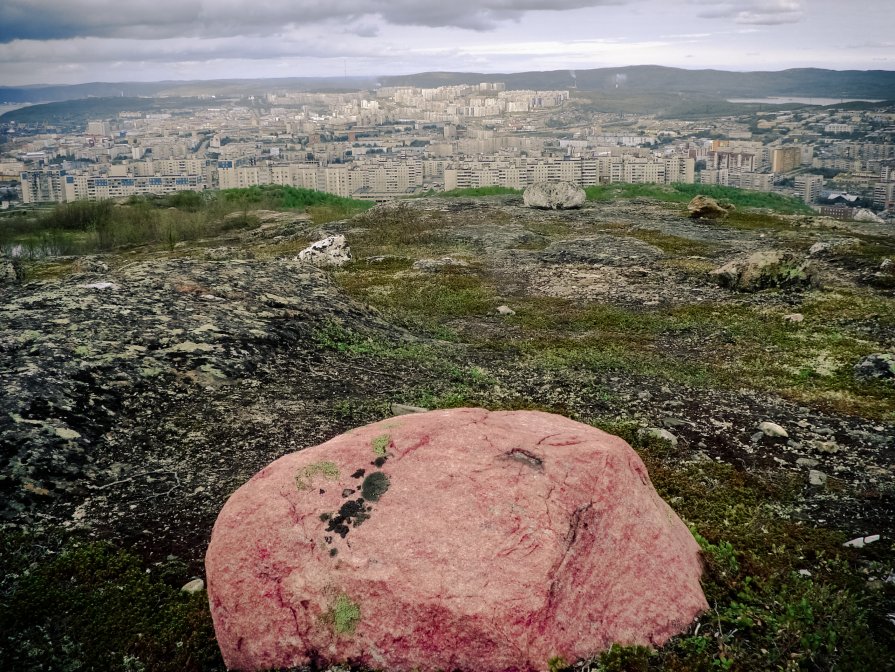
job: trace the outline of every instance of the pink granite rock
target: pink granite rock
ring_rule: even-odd
[[[479,409],[459,409],[401,416],[346,433],[326,443],[277,459],[232,495],[217,519],[206,559],[209,598],[219,645],[229,669],[254,670],[348,661],[391,671],[475,670],[481,672],[544,670],[552,656],[571,662],[608,648],[613,643],[659,645],[686,628],[707,605],[700,584],[701,566],[698,547],[685,525],[655,492],[641,460],[623,440],[563,417],[537,412],[489,412]]]

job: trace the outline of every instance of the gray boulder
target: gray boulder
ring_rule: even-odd
[[[538,182],[527,187],[523,194],[523,200],[526,207],[541,209],[552,209],[556,210],[581,208],[586,199],[585,191],[579,186],[569,182],[559,181],[557,182]]]
[[[873,212],[867,209],[861,208],[856,211],[853,216],[853,221],[861,222],[884,223],[884,220]]]
[[[855,375],[859,378],[870,379],[895,379],[895,354],[891,353],[873,353],[861,359],[859,363],[854,366]]]
[[[731,208],[725,208],[714,199],[704,195],[697,195],[692,199],[688,205],[689,216],[694,219],[719,219],[726,216]]]
[[[743,291],[754,291],[774,287],[802,287],[817,284],[817,276],[808,261],[792,253],[775,250],[767,250],[754,253],[747,257],[735,259],[709,273],[722,286]]]
[[[318,266],[341,266],[352,260],[351,252],[344,235],[339,234],[325,238],[314,243],[299,253],[298,260]]]

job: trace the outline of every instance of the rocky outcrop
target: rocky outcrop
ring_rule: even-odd
[[[743,291],[755,291],[774,287],[787,288],[809,286],[818,282],[815,271],[807,261],[792,253],[775,250],[763,250],[742,258],[736,259],[712,271],[710,275],[722,286]]]
[[[298,259],[317,266],[342,266],[352,260],[350,248],[344,235],[339,234],[325,238],[314,243],[299,253]]]
[[[698,547],[686,526],[654,491],[640,457],[620,438],[562,417],[538,412],[489,412],[479,409],[457,409],[400,416],[349,432],[318,446],[284,456],[261,471],[230,498],[217,519],[206,558],[209,598],[218,641],[229,669],[256,670],[343,661],[390,670],[475,670],[481,672],[542,670],[553,656],[572,661],[608,648],[614,642],[657,646],[684,629],[707,606],[699,582],[701,571]]]
[[[538,209],[563,210],[580,208],[585,202],[587,193],[579,186],[570,182],[558,181],[556,182],[538,182],[530,185],[523,191],[523,199],[525,206]]]
[[[688,207],[689,216],[694,219],[719,219],[726,216],[731,208],[725,208],[714,199],[710,197],[702,195],[697,195],[689,202]]]
[[[865,357],[854,367],[855,375],[860,378],[869,379],[895,379],[895,353],[875,353]]]
[[[278,351],[288,351],[292,362],[299,360],[298,346],[314,350],[313,334],[331,320],[344,324],[386,327],[338,292],[322,270],[290,260],[207,262],[179,259],[133,263],[113,273],[79,273],[57,280],[4,287],[0,304],[0,461],[0,520],[32,521],[31,513],[86,497],[92,489],[123,478],[122,473],[172,469],[169,463],[151,461],[144,450],[140,465],[124,467],[125,457],[108,446],[118,428],[126,430],[125,416],[143,413],[142,405],[158,410],[169,399],[179,399],[179,405],[219,390],[224,393],[254,380]],[[175,480],[169,475],[156,475],[160,485]],[[135,433],[145,441],[146,426]],[[138,404],[139,409],[123,410],[126,404]],[[147,427],[163,424],[150,417]],[[119,489],[95,494],[121,494]]]

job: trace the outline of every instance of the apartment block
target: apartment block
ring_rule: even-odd
[[[818,199],[823,188],[824,178],[819,175],[798,175],[795,179],[795,187],[800,198],[806,203],[812,203]]]
[[[745,172],[732,175],[728,185],[743,189],[755,191],[770,192],[773,186],[773,174],[767,173],[747,173]]]
[[[873,191],[873,204],[888,210],[895,209],[895,182],[882,182],[875,185]]]
[[[205,175],[195,175],[185,176],[175,175],[146,177],[116,176],[65,175],[65,201],[88,200],[94,201],[144,195],[162,195],[185,191],[200,191],[208,187]]]
[[[729,171],[725,168],[707,168],[700,172],[700,184],[727,186],[729,185]]]
[[[772,171],[776,173],[784,173],[794,170],[800,166],[802,161],[802,150],[801,146],[795,145],[785,147],[775,148],[772,155]]]
[[[23,203],[30,204],[48,202],[62,202],[66,200],[65,184],[66,174],[65,170],[44,169],[40,170],[24,171],[20,173],[21,190]]]
[[[548,158],[528,159],[523,158],[471,161],[462,161],[444,170],[445,190],[491,186],[522,188],[536,182],[563,180],[587,186],[605,183],[633,183],[637,184],[683,182],[692,183],[694,179],[695,161],[689,157],[650,158],[631,156],[552,159]]]

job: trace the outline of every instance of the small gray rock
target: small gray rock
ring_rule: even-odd
[[[808,458],[800,458],[795,461],[798,466],[802,466],[812,468],[818,465],[819,461],[814,459]]]
[[[766,436],[771,437],[788,438],[788,432],[778,424],[769,421],[765,421],[758,424],[758,429]]]
[[[678,444],[678,438],[668,430],[656,427],[652,427],[640,430],[641,435],[659,439],[670,443],[672,447],[676,447]]]
[[[427,412],[430,409],[399,403],[392,403],[390,409],[393,416]]]
[[[832,454],[839,452],[840,446],[834,441],[816,441],[811,444],[819,452],[823,453]]]
[[[820,471],[813,469],[809,471],[809,481],[810,485],[815,486],[824,486],[827,482],[828,478],[826,474]]]
[[[204,582],[201,578],[197,578],[185,584],[181,589],[181,591],[189,594],[193,594],[204,590],[205,586]]]
[[[498,314],[506,316],[512,316],[517,313],[506,305],[501,305],[496,309]]]
[[[842,544],[846,547],[848,547],[860,549],[869,544],[874,543],[880,540],[880,535],[876,534],[857,538],[856,538]]]

